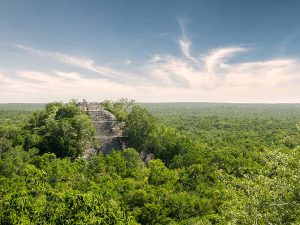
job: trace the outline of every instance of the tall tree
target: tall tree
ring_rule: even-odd
[[[25,147],[28,149],[35,147],[39,149],[41,153],[49,152],[54,153],[59,157],[68,157],[75,158],[81,155],[86,149],[95,146],[95,129],[88,115],[78,109],[74,103],[63,104],[61,103],[51,103],[46,105],[45,109],[34,114],[26,126],[26,129],[28,134],[25,143]]]

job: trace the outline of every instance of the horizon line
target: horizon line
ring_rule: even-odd
[[[218,102],[210,101],[212,102],[204,101],[168,101],[164,102],[147,101],[143,102],[136,102],[134,103],[141,104],[173,104],[192,103],[211,104],[265,104],[269,105],[274,104],[300,104],[300,102]],[[45,104],[57,102],[67,103],[71,102],[71,100],[69,101],[58,101],[40,102],[0,102],[0,104]],[[103,102],[101,101],[86,101],[89,102]],[[82,101],[77,101],[80,102]]]

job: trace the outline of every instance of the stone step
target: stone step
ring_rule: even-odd
[[[93,123],[100,123],[98,124],[105,123],[118,123],[118,121],[116,120],[112,120],[98,121],[94,121],[92,120]]]
[[[97,121],[93,121],[93,124],[96,129],[97,135],[100,136],[106,136],[115,135],[117,131],[113,129],[118,123],[119,122],[113,121],[100,121],[102,122]]]
[[[96,139],[99,140],[110,140],[116,138],[124,138],[121,136],[96,136]]]
[[[96,128],[96,132],[97,136],[122,136],[122,129],[120,128],[120,124],[117,122],[97,122],[95,123],[93,122],[94,127]]]
[[[99,103],[93,102],[95,103],[89,103],[84,100],[83,102],[77,104],[80,109],[86,112],[89,116],[96,130],[96,140],[100,143],[99,147],[96,151],[101,151],[105,153],[109,152],[113,149],[121,149],[125,146],[125,142],[123,137],[123,131],[125,127],[125,122],[119,122],[115,116],[111,113],[102,108]],[[94,153],[92,149],[86,152],[87,156]]]
[[[87,112],[90,117],[92,121],[101,121],[110,120],[115,121],[117,120],[115,116],[111,113],[107,111],[103,110],[99,110],[95,111],[93,110],[91,111],[87,111]]]
[[[123,148],[122,143],[122,137],[112,137],[108,138],[104,138],[98,139],[100,144],[100,150],[105,154],[112,151],[113,150],[119,150]]]

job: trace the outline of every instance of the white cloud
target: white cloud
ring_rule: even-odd
[[[79,80],[83,79],[81,75],[77,73],[73,72],[69,72],[55,71],[55,74],[59,77],[66,80],[77,81],[81,81]]]
[[[107,78],[114,79],[126,78],[127,79],[132,79],[132,76],[129,75],[108,67],[95,65],[97,64],[91,59],[87,58],[80,58],[61,53],[57,52],[42,51],[42,50],[35,49],[21,45],[15,44],[14,46],[20,49],[22,49],[38,55],[44,57],[49,57],[69,65],[75,66],[101,75]]]
[[[182,35],[182,39],[181,37],[178,41],[180,48],[180,49],[182,53],[186,58],[191,60],[196,63],[198,63],[198,60],[194,57],[192,56],[191,51],[191,43],[187,36],[185,26],[185,22],[182,18],[178,18],[178,22]]]
[[[214,74],[215,72],[216,67],[221,66],[225,64],[227,60],[234,56],[238,53],[246,52],[247,50],[247,49],[239,47],[228,47],[224,48],[221,48],[213,50],[206,56],[203,59],[204,64],[208,73],[210,73]]]
[[[226,47],[210,51],[196,62],[184,58],[167,55],[160,55],[158,60],[153,60],[149,62],[151,66],[148,66],[148,72],[163,84],[170,87],[182,88],[173,94],[175,98],[167,98],[176,100],[193,101],[248,102],[292,102],[299,101],[300,97],[300,91],[297,85],[300,85],[300,60],[291,58],[271,59],[263,61],[234,63],[229,60],[238,54],[245,53],[250,49],[239,47]],[[168,93],[174,93],[169,90]]]
[[[238,55],[247,53],[250,49],[237,46],[231,46],[211,50],[199,58],[195,57],[191,54],[191,44],[186,37],[184,26],[182,26],[183,37],[178,41],[182,56],[176,56],[168,54],[156,54],[139,67],[140,76],[130,73],[117,70],[113,68],[97,65],[92,59],[76,57],[61,53],[38,50],[19,45],[17,47],[43,57],[51,58],[74,67],[73,72],[56,70],[47,73],[33,70],[22,70],[12,71],[13,76],[7,72],[0,74],[0,101],[11,101],[15,102],[67,100],[74,98],[86,98],[90,100],[116,99],[122,97],[134,98],[138,101],[202,101],[225,102],[299,102],[300,96],[300,60],[296,58],[282,58],[270,59],[262,61],[240,62],[233,63],[231,59]],[[92,72],[102,76],[92,78],[88,74]],[[85,74],[77,72],[76,67],[86,70]],[[127,64],[130,71],[130,63]]]
[[[150,63],[154,63],[158,62],[162,60],[162,58],[159,54],[155,54],[148,62]]]
[[[131,60],[127,60],[123,63],[126,65],[130,65],[132,63]]]
[[[190,50],[191,52],[190,47],[191,45],[189,40],[185,38],[184,38],[182,39],[181,39],[178,41],[183,55],[187,58],[197,63],[198,62],[197,59],[192,56]]]
[[[0,87],[1,93],[0,98],[0,102],[32,102],[63,101],[67,101],[73,98],[81,99],[85,98],[98,101],[106,99],[111,99],[125,97],[129,98],[134,95],[137,95],[135,88],[127,85],[120,84],[107,80],[99,78],[87,78],[83,75],[73,72],[55,71],[52,73],[45,73],[37,71],[16,71],[16,75],[13,79],[9,79],[9,83],[0,82]],[[8,79],[9,74],[1,74],[0,80]]]

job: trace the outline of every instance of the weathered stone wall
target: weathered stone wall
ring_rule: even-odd
[[[107,111],[101,107],[99,103],[88,103],[85,101],[78,103],[78,107],[82,110],[87,112],[91,119],[96,129],[96,137],[99,142],[100,147],[96,150],[104,152],[102,153],[107,153],[113,150],[113,149],[120,150],[124,148],[123,129],[125,125],[123,122],[119,122],[113,114]]]

